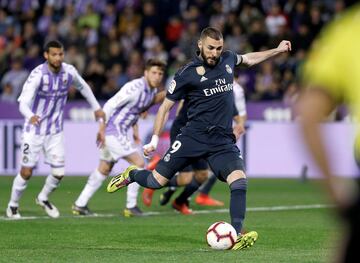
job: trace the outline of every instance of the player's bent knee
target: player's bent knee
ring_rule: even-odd
[[[236,170],[232,172],[228,175],[226,180],[229,186],[232,182],[233,182],[239,179],[246,178],[246,176],[244,172],[245,171],[240,170]]]
[[[98,171],[105,176],[108,176],[110,173],[113,167],[114,163],[101,160],[98,168]]]
[[[63,167],[51,167],[51,174],[58,179],[61,180],[65,173],[65,168]]]
[[[20,173],[21,177],[25,180],[29,180],[31,178],[33,169],[32,167],[21,167]]]
[[[155,170],[154,170],[152,174],[155,179],[161,186],[165,186],[168,182],[169,180],[165,177],[163,176]]]
[[[205,182],[208,178],[208,170],[198,170],[197,172],[196,170],[194,175],[196,180],[200,183],[201,183]]]
[[[193,173],[194,172],[181,172],[177,177],[177,182],[178,186],[184,186],[188,184],[192,181]]]

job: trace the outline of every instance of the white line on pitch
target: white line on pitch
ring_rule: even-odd
[[[333,207],[333,205],[323,204],[312,204],[310,205],[304,205],[282,206],[260,207],[253,207],[247,208],[247,212],[256,212],[277,211],[300,210],[315,209],[320,209]],[[120,214],[99,214],[95,213],[95,214],[88,216],[81,216],[69,215],[61,216],[61,218],[105,218],[120,217]],[[228,213],[229,209],[214,209],[212,210],[194,210],[192,214],[202,214],[223,213]],[[172,211],[164,212],[150,211],[148,212],[144,212],[144,216],[168,215],[175,213]],[[47,216],[24,216],[20,219],[15,220],[28,220],[45,219],[53,219]],[[0,217],[0,221],[16,221],[13,219],[4,217]]]

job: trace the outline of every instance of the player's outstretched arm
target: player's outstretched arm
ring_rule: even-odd
[[[146,156],[148,156],[151,152],[155,151],[159,140],[159,136],[167,119],[168,113],[175,103],[175,102],[166,98],[165,98],[159,109],[157,114],[155,120],[152,139],[151,139],[150,143],[147,144],[143,146],[144,154]]]
[[[252,66],[260,63],[270,58],[282,53],[291,51],[291,42],[286,40],[282,40],[284,41],[281,41],[277,48],[272,49],[264,51],[257,52],[253,52],[242,55],[243,62],[242,63],[248,66]]]

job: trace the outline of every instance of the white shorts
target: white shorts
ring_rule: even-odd
[[[121,158],[128,156],[138,151],[136,147],[133,142],[129,139],[127,135],[118,135],[120,136],[107,135],[105,138],[105,145],[100,150],[100,159],[109,162],[116,162]]]
[[[34,167],[37,163],[39,159],[41,150],[44,154],[45,158],[45,162],[51,165],[51,167],[64,167],[65,162],[64,137],[63,132],[51,135],[38,135],[31,133],[23,132],[22,136],[21,155],[21,165],[27,167]]]

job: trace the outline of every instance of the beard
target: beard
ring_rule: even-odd
[[[48,62],[49,66],[56,72],[60,71],[62,63],[61,62],[59,63],[53,63],[49,61]]]
[[[219,58],[219,57],[212,56],[206,57],[204,53],[203,48],[200,49],[200,54],[204,62],[207,66],[212,67],[216,66],[217,62],[218,64]]]

